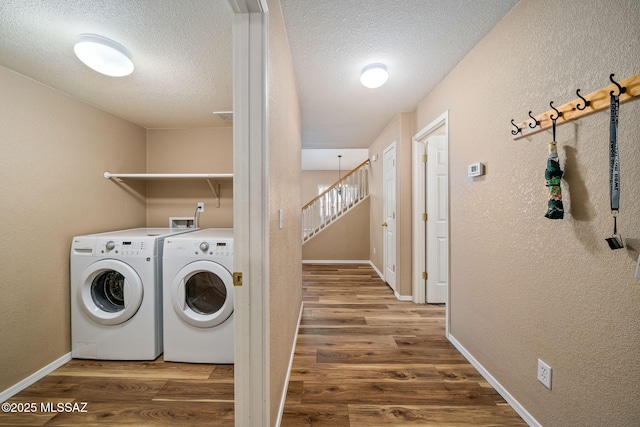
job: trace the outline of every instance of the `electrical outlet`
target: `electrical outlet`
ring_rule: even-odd
[[[537,373],[538,371],[537,377],[540,382],[545,385],[548,389],[552,389],[552,368],[544,362],[538,358],[538,368]]]
[[[204,212],[204,202],[197,202],[197,208],[198,212]]]

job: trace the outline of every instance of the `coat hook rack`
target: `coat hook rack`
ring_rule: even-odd
[[[575,93],[579,96],[574,100],[552,109],[539,115],[533,116],[529,114],[530,118],[516,124],[512,119],[512,125],[520,131],[511,132],[514,140],[537,133],[552,127],[553,121],[552,117],[561,112],[561,116],[556,117],[556,125],[560,125],[565,123],[602,110],[609,108],[610,100],[610,92],[618,91],[620,95],[620,103],[640,98],[640,73],[617,82],[613,78],[615,74],[609,76],[610,84],[585,96],[580,95],[580,89]],[[540,123],[534,126],[531,126],[533,120]]]

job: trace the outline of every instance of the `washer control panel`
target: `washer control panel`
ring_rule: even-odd
[[[144,240],[108,238],[98,238],[96,244],[96,252],[99,254],[107,254],[113,256],[154,256],[154,245]]]

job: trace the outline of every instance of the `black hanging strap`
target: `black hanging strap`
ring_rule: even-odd
[[[618,143],[618,128],[619,106],[619,96],[611,94],[611,99],[610,137],[610,199],[612,212],[615,211],[619,211],[620,197],[620,167]]]
[[[619,106],[619,95],[615,95],[611,91],[610,98],[611,113],[610,122],[610,204],[614,222],[614,232],[611,238],[607,238],[606,240],[612,250],[623,248],[624,244],[621,237],[617,231],[617,216],[619,212],[620,204],[620,166],[618,142],[618,128]]]

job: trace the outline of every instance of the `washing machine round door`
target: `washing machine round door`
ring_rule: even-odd
[[[86,314],[97,323],[105,325],[117,325],[125,322],[135,315],[141,305],[143,297],[143,285],[139,276],[133,268],[124,262],[106,259],[98,261],[90,265],[82,274],[77,296]]]
[[[197,327],[206,328],[213,327],[222,323],[233,313],[234,301],[233,279],[231,273],[221,265],[212,261],[199,260],[189,264],[181,269],[175,277],[171,286],[171,298],[175,311],[180,318],[189,324]]]

